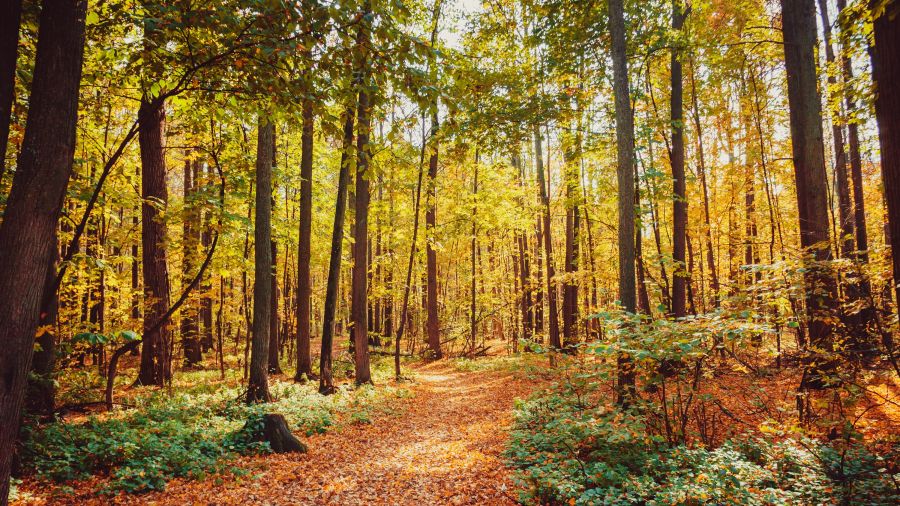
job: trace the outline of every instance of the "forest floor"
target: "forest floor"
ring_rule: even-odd
[[[414,364],[406,372],[414,379],[404,385],[412,395],[394,399],[367,423],[350,424],[338,430],[302,439],[310,448],[307,454],[259,455],[240,458],[236,465],[249,472],[243,477],[225,475],[198,481],[177,479],[170,482],[165,491],[139,495],[98,496],[78,491],[64,498],[53,498],[52,504],[146,504],[169,505],[198,504],[272,504],[406,505],[461,504],[497,505],[516,504],[517,493],[501,455],[507,441],[515,399],[525,398],[540,385],[540,381],[507,367],[482,366],[480,362],[440,361]]]

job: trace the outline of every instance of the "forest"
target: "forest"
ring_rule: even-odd
[[[900,504],[900,0],[2,0],[0,17],[0,506],[65,504],[890,505]]]

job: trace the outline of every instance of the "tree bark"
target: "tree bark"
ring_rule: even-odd
[[[437,291],[437,267],[436,250],[434,249],[436,220],[436,181],[439,161],[438,156],[439,145],[436,136],[439,127],[437,107],[437,102],[435,101],[432,117],[432,152],[429,159],[426,213],[426,293],[427,337],[430,351],[433,358],[440,359],[442,355],[440,344]]]
[[[313,101],[307,98],[303,100],[301,146],[301,159],[300,174],[301,178],[300,195],[300,213],[298,255],[297,308],[297,330],[298,334],[297,349],[297,369],[294,380],[301,381],[312,376],[310,345],[310,313],[311,291],[310,272],[311,250],[312,196],[312,177],[314,129]]]
[[[561,349],[561,345],[557,305],[557,291],[553,285],[555,274],[553,262],[553,255],[551,231],[550,202],[548,193],[543,161],[542,142],[539,125],[535,124],[533,128],[533,134],[535,146],[536,173],[542,207],[542,233],[546,271],[546,291],[548,302],[548,319],[549,341],[550,347],[556,350]]]
[[[182,244],[183,248],[182,277],[183,283],[187,283],[194,275],[196,268],[196,260],[195,256],[199,239],[198,232],[195,228],[197,221],[197,213],[192,199],[196,188],[194,177],[195,168],[189,156],[191,152],[188,152],[184,167],[183,184],[184,189],[183,193],[184,199]],[[196,300],[189,299],[185,304],[182,311],[181,330],[181,335],[186,367],[198,364],[202,361],[202,356],[199,338],[199,316],[196,305]]]
[[[895,1],[885,6],[883,11],[875,12],[874,29],[874,46],[871,52],[873,75],[876,87],[875,111],[878,124],[883,184],[888,213],[888,222],[894,279],[895,301],[900,301],[900,221],[900,97],[893,88],[900,79],[900,2]],[[873,5],[882,3],[875,0],[871,0]]]
[[[79,88],[84,47],[86,0],[44,0],[41,14],[28,117],[22,148],[0,228],[0,293],[4,294],[0,301],[0,390],[0,505],[8,502],[9,480],[15,440],[18,435],[21,411],[32,355],[43,291],[53,255],[54,236],[72,168],[75,145]]]
[[[347,204],[347,189],[349,184],[353,145],[355,110],[348,107],[344,114],[343,140],[332,236],[329,267],[324,308],[320,359],[319,392],[325,396],[334,392],[332,361],[332,352],[337,299],[339,295],[339,287],[342,256],[343,230]]]
[[[686,192],[684,129],[683,110],[683,76],[680,50],[675,46],[671,51],[671,86],[670,109],[672,140],[671,160],[673,183],[673,254],[672,309],[674,318],[680,318],[686,316],[686,290],[690,274],[686,269],[686,233],[688,214],[688,206]],[[681,32],[687,12],[682,10],[681,1],[672,0],[672,29],[677,33]]]
[[[168,324],[160,325],[154,331],[153,326],[169,308],[170,291],[165,244],[166,240],[166,226],[160,208],[164,209],[168,202],[168,191],[166,181],[165,142],[165,105],[163,99],[144,96],[139,111],[139,140],[142,170],[142,259],[144,286],[144,333],[142,341],[140,369],[137,383],[145,385],[164,385],[171,379],[170,332]]]
[[[627,313],[636,313],[635,260],[634,157],[634,128],[631,108],[626,46],[623,0],[608,0],[611,38],[614,81],[613,86],[616,118],[618,195],[619,295],[621,306]],[[621,354],[617,360],[618,371],[617,396],[620,405],[627,405],[634,395],[635,375],[632,360],[625,354]]]
[[[815,57],[816,37],[815,6],[813,0],[781,0],[782,16],[793,156],[800,222],[801,245],[807,252],[805,276],[809,342],[812,353],[807,354],[801,390],[825,387],[825,376],[835,364],[826,354],[833,350],[832,326],[829,320],[833,315],[836,290],[835,281],[827,264],[831,259],[827,194],[827,180],[825,168],[821,108]]]
[[[273,146],[274,132],[274,124],[263,116],[259,117],[256,165],[256,211],[255,216],[254,247],[255,275],[253,293],[252,343],[249,370],[249,380],[246,400],[248,404],[259,402],[269,402],[271,398],[268,388],[268,370],[270,338],[272,290],[271,225]]]

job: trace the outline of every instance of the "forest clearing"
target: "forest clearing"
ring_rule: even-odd
[[[900,0],[2,0],[0,21],[0,506],[65,504],[808,505],[900,505]]]

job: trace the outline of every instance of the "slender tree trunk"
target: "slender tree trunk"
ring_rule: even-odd
[[[578,283],[574,278],[579,268],[580,217],[581,201],[580,176],[579,174],[581,153],[581,142],[580,133],[576,133],[568,139],[570,143],[564,151],[565,165],[566,201],[566,208],[565,264],[566,280],[563,286],[563,308],[562,312],[563,326],[563,346],[568,348],[578,342]],[[575,126],[576,132],[580,129],[577,122]],[[578,113],[580,118],[580,109]]]
[[[196,260],[195,255],[197,248],[195,225],[197,216],[192,199],[197,186],[194,180],[194,168],[188,150],[185,161],[183,176],[183,195],[184,199],[183,210],[182,244],[183,248],[182,273],[183,286],[187,285],[194,276],[196,268]],[[186,366],[192,366],[202,362],[200,343],[198,339],[199,330],[198,325],[198,316],[195,300],[191,299],[186,300],[182,310],[181,331],[182,344]]]
[[[437,284],[437,267],[436,250],[434,249],[436,220],[436,182],[438,166],[438,143],[435,137],[439,127],[437,108],[437,103],[435,103],[432,115],[432,152],[429,159],[426,213],[426,282],[427,295],[426,302],[428,344],[434,359],[440,359],[442,355],[440,344],[440,326],[438,313]]]
[[[863,263],[868,263],[868,245],[861,159],[859,131],[859,122],[854,118],[857,108],[851,87],[845,85],[845,104],[846,108],[848,135],[849,161],[851,170],[851,181],[853,193],[853,201],[854,229],[856,236],[856,248],[858,252],[858,259]],[[853,72],[851,60],[847,53],[850,49],[848,31],[842,27],[840,34],[841,44],[843,52],[841,59],[841,71],[845,83],[853,81]],[[846,0],[837,0],[838,15],[846,8]]]
[[[247,403],[269,402],[271,398],[268,387],[268,374],[272,303],[272,252],[271,229],[273,145],[275,131],[273,123],[263,116],[259,116],[256,167],[256,207],[254,231],[254,266],[252,342],[249,372],[249,380],[246,398]]]
[[[303,121],[301,139],[301,159],[300,174],[301,178],[300,197],[300,215],[298,253],[297,309],[297,329],[298,333],[297,352],[297,369],[294,380],[301,381],[312,376],[310,345],[310,311],[311,293],[310,272],[311,250],[312,196],[312,184],[314,124],[313,101],[305,98],[302,111]]]
[[[838,197],[839,219],[839,233],[838,244],[841,257],[849,258],[854,249],[854,220],[847,169],[847,156],[841,123],[837,117],[838,113],[832,113],[832,133],[834,145],[835,161],[834,170],[835,186]],[[826,60],[829,65],[835,65],[836,59],[832,44],[832,31],[829,18],[827,0],[818,0],[820,15],[823,23]],[[829,88],[834,89],[837,85],[837,78],[833,73],[829,73],[828,78]]]
[[[686,190],[683,103],[683,84],[681,55],[678,48],[672,48],[671,53],[671,93],[670,102],[672,138],[671,160],[673,183],[673,258],[672,309],[674,317],[679,318],[686,316],[686,289],[690,274],[686,269],[686,233],[688,213]],[[680,0],[672,0],[672,30],[680,33],[687,13],[682,8]]]
[[[533,130],[535,146],[535,156],[537,172],[537,179],[540,191],[539,195],[542,203],[542,221],[544,248],[544,254],[546,262],[546,291],[548,299],[549,322],[548,326],[550,346],[557,350],[561,348],[557,306],[557,292],[553,284],[555,275],[553,263],[553,254],[551,232],[550,202],[548,193],[543,161],[542,142],[539,125],[535,124]]]
[[[470,256],[471,273],[469,317],[470,321],[470,349],[474,352],[476,347],[477,325],[477,272],[476,268],[477,256],[477,237],[478,187],[479,153],[476,147],[473,186],[473,195],[472,222]]]
[[[168,310],[170,293],[166,248],[166,226],[160,208],[165,208],[169,199],[166,178],[165,145],[165,104],[161,98],[143,97],[139,112],[139,137],[142,171],[142,259],[144,286],[144,330],[141,349],[141,360],[137,383],[145,385],[164,385],[171,379],[171,358],[169,354],[171,334],[168,324],[155,325]]]
[[[635,260],[634,134],[633,117],[631,109],[627,60],[623,0],[608,0],[609,22],[611,35],[614,82],[613,86],[615,106],[617,142],[618,206],[619,284],[619,296],[622,307],[627,313],[636,313]],[[626,405],[635,394],[635,374],[631,357],[622,353],[618,358],[618,370],[617,395],[619,404]]]
[[[22,148],[0,228],[0,315],[0,418],[0,505],[8,502],[10,473],[15,441],[19,431],[20,417],[40,314],[41,299],[53,256],[54,238],[63,201],[71,173],[75,146],[79,88],[84,47],[84,32],[86,1],[44,0],[41,13],[29,111]]]
[[[829,267],[821,264],[831,260],[827,195],[827,181],[825,168],[821,108],[815,59],[816,33],[815,6],[813,0],[781,0],[792,143],[800,223],[801,245],[809,256],[807,262],[808,269],[805,275],[809,341],[811,352],[807,358],[800,390],[825,387],[825,376],[835,364],[826,354],[833,350],[832,326],[829,320],[833,315],[836,290],[835,281]]]
[[[343,138],[335,210],[325,302],[323,312],[323,320],[319,375],[319,392],[324,395],[332,394],[335,390],[333,381],[332,354],[336,306],[338,297],[342,256],[343,230],[347,204],[347,189],[349,184],[353,145],[355,111],[351,108],[347,108],[344,115]]]
[[[269,337],[270,341],[268,351],[268,370],[269,374],[281,374],[279,354],[280,349],[279,322],[278,299],[279,301],[279,290],[277,274],[277,246],[276,241],[271,240],[271,264],[272,266],[270,274],[271,291],[270,328]]]

